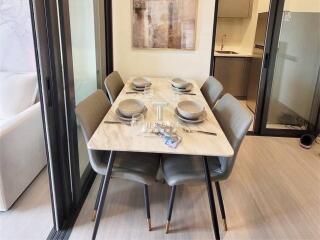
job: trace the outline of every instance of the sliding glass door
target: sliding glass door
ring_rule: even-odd
[[[320,2],[309,0],[305,1],[289,0],[279,2],[273,35],[270,59],[270,65],[268,69],[266,85],[266,95],[264,107],[264,114],[262,120],[262,133],[269,135],[282,135],[297,136],[305,132],[314,131],[316,126],[319,112],[320,74]]]
[[[75,108],[78,103],[103,86],[103,80],[108,72],[112,70],[110,56],[106,57],[106,43],[110,44],[106,39],[105,30],[110,31],[111,27],[105,27],[106,19],[109,26],[111,17],[105,18],[105,6],[111,14],[111,5],[103,0],[90,1],[86,0],[30,0],[33,7],[33,18],[36,31],[38,56],[41,73],[41,93],[44,103],[47,133],[47,144],[50,157],[49,164],[51,191],[53,206],[55,233],[61,234],[61,231],[68,230],[75,220],[77,215],[94,179],[95,175],[90,165],[85,141],[75,115]],[[107,32],[108,39],[113,35]]]
[[[67,1],[61,1],[59,6],[60,10],[58,13],[62,21],[60,30],[62,47],[63,63],[66,70],[64,75],[66,98],[66,102],[68,125],[70,157],[73,161],[75,182],[80,178],[79,187],[82,188],[91,171],[86,145],[80,126],[77,122],[74,109],[77,104],[84,99],[97,90],[98,86],[97,66],[95,36],[94,8],[93,1],[79,0],[71,0]]]

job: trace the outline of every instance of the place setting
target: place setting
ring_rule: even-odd
[[[185,101],[180,101],[177,105],[174,111],[177,118],[183,122],[185,123],[189,123],[194,124],[201,123],[206,120],[207,114],[205,108],[202,104],[195,101],[189,100],[183,100]]]
[[[133,120],[137,120],[143,118],[148,110],[143,101],[142,101],[138,99],[128,99],[121,101],[115,111],[116,116],[118,120],[118,121],[109,120],[105,121],[104,122],[104,123],[109,124],[116,124],[131,125]]]
[[[199,133],[216,136],[216,133],[202,130],[192,129],[185,124],[199,124],[205,121],[207,117],[207,114],[204,106],[200,103],[190,100],[180,101],[177,105],[174,111],[175,116],[182,124],[172,124],[168,121],[163,121],[162,116],[163,108],[165,105],[161,104],[161,112],[158,108],[160,103],[154,105],[157,109],[157,121],[153,123],[145,122],[146,114],[148,110],[143,101],[136,99],[128,99],[121,101],[115,111],[118,121],[110,120],[112,121],[105,121],[106,124],[116,124],[125,125],[133,127],[136,134],[142,136],[159,136],[165,138],[165,144],[175,148],[178,146],[182,139],[177,133],[176,129],[180,128],[185,133]]]
[[[175,109],[175,116],[184,124],[180,127],[184,133],[199,133],[216,136],[218,135],[216,133],[202,130],[192,129],[185,124],[197,124],[201,123],[205,121],[207,117],[207,114],[203,105],[195,101],[187,100],[178,103],[176,108]]]
[[[144,77],[140,77],[133,79],[131,83],[130,84],[131,91],[127,91],[126,94],[137,94],[142,93],[151,89],[151,87],[152,83],[147,79]]]
[[[190,82],[184,80],[180,78],[175,78],[171,80],[171,86],[174,91],[179,94],[184,95],[196,95],[196,94],[191,92],[193,88],[193,84]]]

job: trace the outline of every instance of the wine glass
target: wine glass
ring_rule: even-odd
[[[134,130],[134,132],[138,135],[143,132],[145,131],[145,127],[144,114],[142,113],[137,113],[139,114],[134,114],[132,117],[131,122],[131,126]]]
[[[150,87],[145,87],[143,92],[145,100],[146,99],[152,99],[153,95],[153,89]]]

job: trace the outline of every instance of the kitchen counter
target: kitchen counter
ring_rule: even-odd
[[[225,49],[225,51],[233,51],[238,53],[236,54],[231,54],[223,53],[219,53],[215,51],[214,56],[217,57],[252,57],[253,55],[252,51],[248,51],[235,49]]]

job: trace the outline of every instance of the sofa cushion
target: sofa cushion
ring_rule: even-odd
[[[35,103],[36,96],[38,91],[37,72],[23,73],[0,72],[0,119],[6,119],[15,115],[21,112],[29,107]]]

